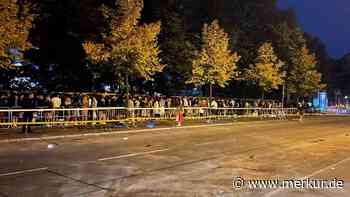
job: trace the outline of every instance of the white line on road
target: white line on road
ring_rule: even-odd
[[[339,165],[347,162],[350,161],[350,157],[349,157],[345,159],[337,162],[333,164],[319,170],[314,172],[311,174],[304,177],[297,179],[300,180],[305,180],[309,178],[311,178],[328,170],[333,169],[337,166]],[[264,195],[263,197],[271,197],[283,191],[283,189],[278,189],[273,191],[272,191]]]
[[[2,177],[16,175],[28,173],[43,171],[48,170],[48,167],[43,167],[45,168],[39,168],[27,170],[18,171],[6,173],[0,174],[0,177]]]
[[[218,144],[228,142],[236,142],[236,139],[231,139],[227,140],[227,139],[225,140],[211,141],[198,143],[193,145],[198,146],[204,146],[214,144]]]
[[[101,158],[97,160],[99,161],[105,161],[117,159],[132,157],[138,156],[151,154],[156,153],[168,151],[170,149],[166,148],[168,149],[162,149],[151,151],[136,153],[129,154],[116,156],[115,157],[111,157]]]

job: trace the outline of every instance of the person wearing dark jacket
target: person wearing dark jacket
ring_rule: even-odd
[[[304,113],[305,111],[305,107],[304,102],[298,102],[297,106],[299,117],[299,121],[302,122],[303,122]]]
[[[27,133],[25,132],[32,133],[31,127],[30,126],[30,122],[32,122],[33,118],[33,111],[25,111],[23,117],[23,122],[27,123],[23,125],[22,129],[22,133]],[[31,94],[26,95],[23,100],[22,104],[22,108],[25,109],[35,109],[35,103],[34,96],[31,92]]]

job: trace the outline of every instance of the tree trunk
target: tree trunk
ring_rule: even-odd
[[[209,112],[208,110],[209,114],[208,112],[210,118],[209,121],[210,123],[211,121],[211,113],[212,115],[211,110],[212,96],[212,87],[213,89],[212,85],[213,87],[212,83],[210,83],[209,88],[209,104],[208,102]]]
[[[286,98],[287,104],[290,103],[291,97],[290,93],[288,89],[288,87],[286,84],[285,90],[286,94]]]
[[[126,112],[125,115],[126,118],[129,118],[129,109],[128,109],[130,106],[129,105],[129,81],[128,77],[129,79],[129,74],[127,70],[125,73],[125,77],[126,93],[126,98],[124,106],[125,107],[127,108]],[[123,97],[122,99],[124,99]]]
[[[285,92],[285,84],[283,84],[282,91],[282,108],[284,108]]]
[[[262,92],[261,99],[264,100],[265,96],[265,92],[263,88],[262,87]]]
[[[126,71],[125,76],[126,93],[126,101],[125,106],[128,107],[129,107],[129,91],[130,93],[129,86],[129,75],[128,71]]]
[[[210,84],[209,89],[209,98],[211,104],[212,98],[212,84]]]

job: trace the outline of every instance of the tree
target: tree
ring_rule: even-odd
[[[258,50],[258,56],[254,65],[250,65],[249,69],[246,70],[246,78],[261,87],[263,92],[263,98],[265,92],[269,92],[273,89],[278,89],[280,85],[284,83],[285,72],[281,70],[284,63],[275,55],[273,47],[271,43],[267,42],[267,43],[262,44]]]
[[[294,21],[293,23],[295,17],[291,16],[293,17],[288,17],[293,20],[288,23],[285,21],[276,25],[272,27],[274,45],[276,46],[276,51],[278,56],[285,62],[283,70],[286,72],[287,78],[290,74],[293,67],[292,59],[293,59],[294,52],[306,45],[306,41],[304,37],[304,34],[298,26],[295,26]],[[292,87],[289,87],[289,83],[284,83],[282,93],[282,103],[284,104],[285,99],[285,95],[287,95],[287,102],[291,101],[290,100],[290,93],[293,92]]]
[[[277,50],[276,50],[279,57],[286,63],[285,66],[285,70],[288,70],[287,71],[291,68],[291,64],[292,58],[294,51],[295,51],[301,48],[306,45],[306,41],[304,37],[304,33],[302,32],[300,28],[291,26],[285,22],[284,22],[274,26],[273,25],[274,42]]]
[[[169,8],[163,11],[161,17],[162,23],[162,27],[161,32],[159,36],[159,40],[161,49],[161,58],[163,62],[167,65],[164,70],[161,76],[160,80],[157,81],[158,89],[162,89],[166,88],[164,92],[175,93],[184,88],[186,80],[188,80],[191,75],[192,60],[194,55],[195,48],[194,43],[194,36],[190,33],[186,31],[184,19],[181,14],[181,10],[175,5],[174,5]]]
[[[13,60],[14,56],[22,56],[24,51],[30,48],[32,46],[28,40],[29,32],[32,26],[33,16],[29,12],[29,5],[25,4],[21,1],[17,2],[12,0],[0,0],[0,68],[11,68],[13,65]]]
[[[223,29],[221,29],[217,20],[215,20],[209,25],[205,23],[202,32],[202,43],[201,50],[196,52],[196,56],[192,62],[192,78],[187,82],[199,85],[210,85],[210,99],[212,96],[212,86],[216,84],[222,87],[225,87],[231,79],[238,75],[238,73],[236,70],[236,65],[240,58],[240,57],[237,53],[233,53],[230,51],[229,40],[227,33],[225,33]]]
[[[334,62],[330,56],[328,55],[326,46],[318,37],[305,33],[305,37],[307,42],[307,45],[310,50],[310,52],[314,53],[318,63],[316,66],[317,70],[321,72],[322,74],[322,80],[326,83],[328,84],[328,89],[332,88],[331,82],[330,71],[331,73],[331,68],[335,66]]]
[[[346,95],[349,95],[350,93],[350,88],[348,84],[350,84],[350,54],[346,54],[345,56],[335,62],[333,68],[332,66],[331,75],[331,85],[333,86],[334,90],[338,89],[343,93]]]
[[[160,51],[157,41],[157,37],[160,31],[160,22],[142,25],[139,24],[139,20],[141,15],[141,11],[143,7],[143,1],[139,0],[122,0],[117,2],[117,11],[110,7],[104,6],[101,9],[105,18],[110,24],[108,31],[103,33],[103,39],[96,42],[92,41],[88,41],[83,44],[85,50],[90,61],[96,64],[111,64],[116,77],[123,79],[128,91],[129,89],[129,76],[141,77],[147,80],[153,80],[153,76],[154,74],[163,70],[164,66],[161,62],[159,57]]]
[[[296,94],[299,96],[308,96],[313,93],[326,87],[326,85],[321,83],[321,74],[316,70],[316,66],[317,62],[314,54],[311,54],[306,46],[303,46],[301,49],[295,50],[291,60],[292,68],[289,75],[287,79],[288,86],[291,92]]]

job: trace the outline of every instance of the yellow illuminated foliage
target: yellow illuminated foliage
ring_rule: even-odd
[[[12,55],[9,51],[9,49],[14,48],[18,49],[18,50],[23,52],[31,47],[31,45],[28,41],[29,30],[32,26],[33,17],[29,13],[29,6],[24,4],[21,10],[19,6],[14,0],[0,0],[0,68],[12,68]]]
[[[200,52],[196,52],[196,56],[192,63],[192,79],[187,83],[191,83],[199,85],[216,84],[222,87],[226,86],[229,80],[230,80],[239,74],[236,70],[237,66],[236,65],[240,58],[240,56],[236,53],[232,53],[229,48],[229,38],[227,34],[221,29],[217,20],[215,20],[209,25],[205,24],[202,31],[202,44]]]
[[[280,85],[282,85],[284,80],[285,74],[282,70],[284,63],[275,55],[273,47],[271,43],[267,42],[260,46],[258,50],[258,56],[254,65],[250,65],[249,69],[246,70],[246,78],[249,80],[254,82],[263,89],[266,93],[272,89],[278,89]]]
[[[123,73],[123,75],[128,75],[140,76],[148,80],[152,80],[152,76],[157,72],[161,72],[164,67],[159,58],[160,50],[158,46],[157,37],[160,31],[161,23],[155,23],[143,25],[139,25],[138,21],[141,15],[141,11],[143,7],[142,1],[136,0],[123,0],[119,2],[117,11],[118,15],[113,16],[111,11],[108,7],[103,7],[102,10],[105,16],[110,22],[110,31],[105,34],[103,40],[100,42],[85,42],[83,46],[88,57],[93,63],[100,64],[110,64],[114,66],[116,73]]]
[[[104,44],[95,43],[88,41],[83,44],[83,47],[85,51],[89,56],[90,61],[94,62],[92,63],[97,63],[102,62],[107,60],[109,56],[108,55],[110,54],[106,53]]]
[[[316,66],[317,62],[314,54],[310,54],[310,53],[306,46],[305,46],[300,49],[295,51],[292,60],[292,69],[288,79],[289,83],[289,87],[292,93],[296,93],[301,96],[307,96],[319,90],[325,89],[326,85],[321,83],[321,79],[322,77],[320,73],[316,70]]]

